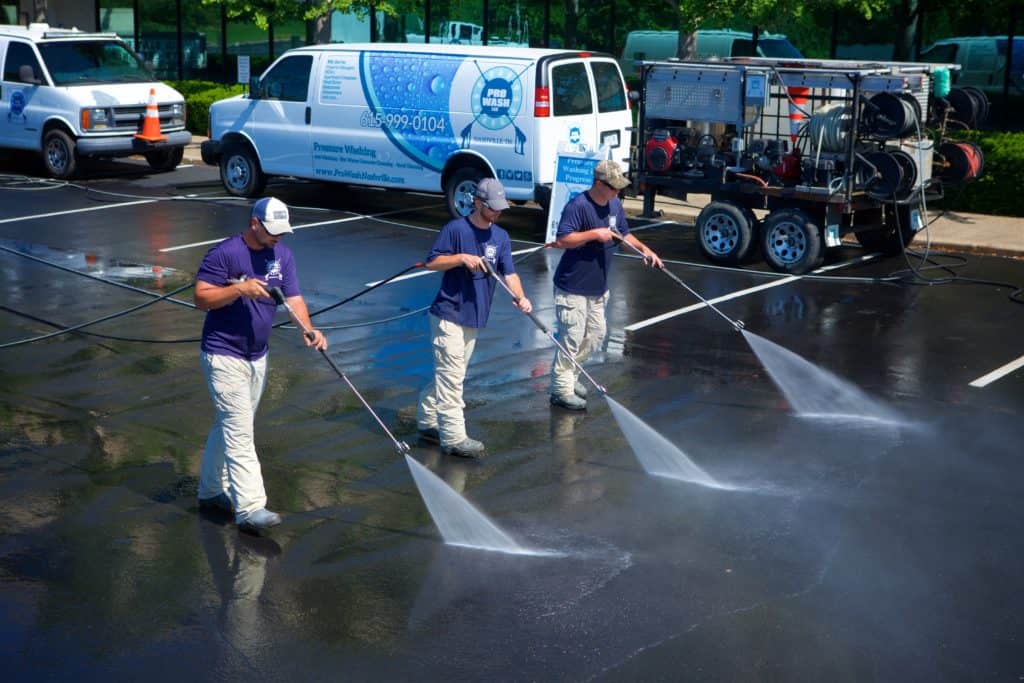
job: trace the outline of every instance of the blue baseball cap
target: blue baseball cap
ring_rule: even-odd
[[[259,220],[271,235],[279,235],[293,233],[289,220],[289,214],[287,206],[279,200],[273,197],[266,197],[256,202],[253,207],[251,215]]]

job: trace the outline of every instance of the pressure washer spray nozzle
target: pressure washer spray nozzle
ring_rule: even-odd
[[[738,331],[742,331],[745,329],[745,325],[743,321],[738,319],[733,321],[734,325],[734,328]]]
[[[402,441],[398,441],[396,444],[396,449],[400,455],[407,455],[411,453],[411,448],[406,442]]]

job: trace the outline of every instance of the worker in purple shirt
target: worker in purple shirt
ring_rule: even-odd
[[[562,211],[556,235],[556,246],[565,250],[554,274],[554,298],[559,336],[565,349],[574,357],[575,363],[560,350],[556,352],[552,366],[550,403],[555,406],[577,411],[586,409],[586,387],[578,382],[578,365],[602,344],[607,329],[605,311],[609,296],[608,273],[620,239],[627,242],[643,254],[645,263],[659,269],[664,267],[661,259],[630,232],[625,213],[617,194],[630,183],[617,162],[603,159],[594,167],[592,187],[572,198]]]
[[[524,312],[531,312],[532,306],[524,293],[512,259],[510,238],[506,231],[494,223],[502,211],[509,207],[502,184],[495,178],[485,178],[478,184],[474,198],[474,209],[470,215],[451,221],[442,228],[427,259],[426,268],[444,272],[441,287],[429,310],[435,371],[434,380],[421,392],[417,415],[417,424],[421,438],[441,444],[443,453],[467,457],[478,457],[486,451],[483,443],[467,435],[464,418],[463,383],[479,330],[486,325],[494,292],[497,284],[484,265],[485,260],[491,270],[503,277],[515,296],[515,306]]]
[[[266,197],[254,204],[248,229],[215,245],[205,256],[197,273],[194,299],[198,308],[207,312],[202,333],[201,361],[215,409],[215,420],[205,445],[200,467],[199,508],[233,512],[238,529],[259,535],[281,522],[281,516],[266,509],[267,498],[253,436],[254,418],[265,384],[269,338],[277,305],[268,290],[279,287],[298,321],[313,331],[306,344],[322,351],[328,342],[321,332],[313,328],[306,305],[300,291],[292,251],[280,240],[292,232],[287,206],[276,198]]]

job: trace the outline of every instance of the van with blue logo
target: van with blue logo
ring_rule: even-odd
[[[283,176],[444,194],[452,216],[469,214],[477,182],[486,177],[500,178],[511,202],[536,201],[546,208],[555,176],[557,151],[562,142],[597,150],[603,144],[612,158],[629,166],[631,116],[623,77],[613,56],[586,52],[497,46],[371,43],[310,46],[287,51],[251,84],[249,93],[213,103],[210,110],[210,139],[201,146],[204,162],[220,167],[222,185],[233,195],[251,197],[261,193],[269,176]]]
[[[26,26],[0,25],[0,147],[40,152],[47,174],[64,180],[75,175],[80,157],[120,157],[141,154],[155,171],[172,171],[182,160],[184,148],[192,139],[185,127],[186,115],[184,96],[165,84],[155,81],[150,70],[115,33],[89,33],[73,29],[54,29],[43,23]],[[159,130],[146,131],[144,124],[150,105],[155,107]]]

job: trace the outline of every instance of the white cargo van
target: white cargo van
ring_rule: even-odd
[[[377,44],[309,46],[285,52],[252,86],[250,93],[214,103],[210,110],[210,140],[201,146],[205,163],[220,165],[222,182],[231,195],[253,196],[261,192],[268,176],[290,176],[352,184],[444,193],[452,215],[465,215],[472,209],[472,194],[480,178],[497,177],[504,183],[509,200],[548,202],[560,142],[609,147],[611,157],[628,166],[631,118],[623,77],[613,56],[560,50],[486,46]]]
[[[115,157],[143,154],[154,170],[171,170],[177,166],[192,135],[185,129],[185,105],[183,96],[168,86],[158,82],[116,34],[87,33],[72,29],[52,29],[45,24],[32,24],[28,27],[0,25],[0,147],[40,151],[48,174],[57,178],[70,178],[75,174],[78,156]],[[155,92],[163,141],[151,142],[134,137],[140,132],[152,88]]]

